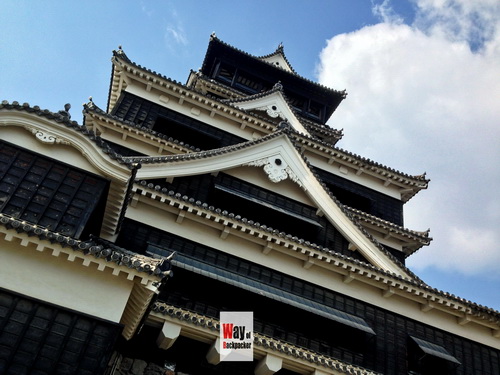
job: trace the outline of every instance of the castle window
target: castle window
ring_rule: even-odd
[[[231,66],[226,64],[220,63],[216,73],[215,78],[227,83],[232,84],[236,69],[235,68]]]
[[[153,127],[153,130],[164,135],[198,148],[204,150],[214,149],[220,147],[220,140],[209,133],[203,130],[162,116],[158,116]]]
[[[322,120],[324,106],[312,100],[310,100],[309,103],[309,105],[307,113],[312,117],[319,120]]]
[[[250,93],[257,93],[261,91],[263,86],[261,82],[255,77],[245,72],[239,71],[238,72],[235,83],[235,88],[241,89]]]
[[[442,346],[409,335],[408,346],[408,363],[410,374],[419,375],[429,375],[438,374],[440,375],[453,374],[455,368],[461,364],[461,363]]]

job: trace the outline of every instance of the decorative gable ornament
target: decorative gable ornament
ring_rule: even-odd
[[[263,169],[267,175],[270,180],[275,183],[286,180],[288,178],[295,183],[297,183],[302,189],[303,185],[297,176],[283,159],[279,155],[253,161],[246,165],[259,167],[263,166]]]
[[[268,105],[256,108],[256,110],[258,110],[265,111],[270,118],[275,118],[279,117],[284,120],[287,120],[284,114],[283,113],[276,104],[270,104]]]
[[[298,118],[295,113],[286,100],[282,91],[282,85],[278,82],[273,89],[265,93],[255,95],[249,98],[239,99],[235,101],[227,101],[230,103],[243,110],[258,110],[265,111],[271,118],[275,118],[279,117],[284,120],[290,123],[294,130],[303,134],[310,135],[308,130],[304,126]]]
[[[69,142],[54,135],[45,131],[39,130],[41,129],[32,128],[31,131],[35,136],[37,140],[45,144],[59,144],[70,145],[70,142]]]
[[[275,52],[265,56],[257,57],[261,60],[290,73],[295,73],[295,72],[286,58],[284,52],[284,47],[281,42]]]

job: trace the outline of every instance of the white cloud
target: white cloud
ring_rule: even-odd
[[[142,12],[149,18],[153,16],[154,12],[151,8],[148,7],[148,4],[147,4],[143,1],[140,2],[141,10]]]
[[[498,236],[494,231],[482,228],[461,226],[462,227],[449,226],[446,230],[443,240],[450,248],[440,247],[436,247],[432,253],[432,257],[441,260],[438,262],[427,262],[425,257],[419,257],[413,262],[413,266],[419,268],[434,266],[438,269],[447,270],[445,269],[457,270],[466,275],[471,275],[483,273],[494,275],[497,271],[500,260],[500,253],[497,249],[498,245]]]
[[[343,128],[345,135],[339,146],[410,174],[419,174],[426,170],[431,181],[429,190],[420,193],[405,206],[406,226],[419,230],[430,228],[434,240],[429,248],[424,248],[408,259],[412,267],[420,268],[432,266],[469,274],[492,268],[500,259],[500,195],[497,188],[500,183],[500,3],[496,0],[424,0],[416,1],[417,12],[414,24],[407,25],[391,10],[389,1],[385,1],[373,9],[383,22],[354,32],[333,37],[321,53],[318,73],[320,82],[336,89],[347,89],[349,95],[329,121],[333,127]]]
[[[182,20],[175,9],[171,9],[168,22],[165,31],[165,40],[168,48],[175,52],[177,45],[185,46],[188,44],[188,40],[187,35],[184,28]]]
[[[167,33],[166,38],[168,39],[172,39],[176,42],[175,43],[183,45],[187,45],[187,37],[182,26],[177,26],[169,25],[166,29]]]
[[[493,40],[500,24],[500,2],[497,0],[417,0],[416,4],[418,8],[417,16],[414,25],[420,29],[424,30],[432,35],[440,35],[445,36],[448,40],[461,41],[466,40],[471,46],[473,50],[482,48],[486,42]]]
[[[390,4],[390,0],[385,0],[379,4],[372,3],[372,11],[375,16],[379,18],[386,23],[397,23],[399,24],[403,22],[403,18],[396,13],[392,8]]]

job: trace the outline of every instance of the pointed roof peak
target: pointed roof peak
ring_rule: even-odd
[[[119,45],[117,50],[112,50],[113,56],[118,57],[128,62],[132,62],[131,61],[128,57],[124,51],[122,47],[122,45]]]
[[[326,218],[342,235],[351,245],[352,249],[358,251],[366,260],[362,263],[409,280],[419,279],[389,252],[371,235],[366,231],[355,217],[348,211],[344,207],[328,189],[315,172],[300,146],[294,141],[293,130],[289,128],[287,122],[283,121],[277,131],[261,138],[222,148],[181,155],[173,155],[157,157],[131,157],[127,158],[130,163],[141,163],[142,167],[137,173],[137,179],[144,180],[174,176],[187,176],[204,174],[241,167],[253,167],[262,168],[269,180],[274,183],[278,183],[288,180],[298,185],[301,189]],[[308,246],[319,246],[302,239],[297,239],[298,243]]]
[[[297,74],[294,69],[293,69],[284,52],[284,46],[282,42],[280,43],[274,52],[267,55],[257,57],[258,59],[266,62],[272,65],[294,74]]]
[[[292,106],[290,104],[283,90],[283,87],[279,81],[271,88],[273,89],[261,93],[237,99],[229,99],[224,101],[241,109],[249,111],[254,110],[265,111],[268,116],[272,118],[276,118],[279,117],[293,127],[298,132],[305,135],[311,135],[308,129],[303,125]]]

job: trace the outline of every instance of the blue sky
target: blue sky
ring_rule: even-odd
[[[70,102],[73,119],[81,123],[81,106],[91,95],[98,106],[105,109],[109,87],[112,50],[121,45],[129,57],[138,64],[184,83],[190,70],[200,68],[212,31],[225,42],[255,55],[270,54],[282,42],[289,61],[300,75],[339,90],[347,89],[348,96],[331,118],[330,125],[344,130],[344,138],[338,146],[410,174],[426,173],[431,180],[429,189],[420,193],[405,206],[405,226],[415,230],[431,229],[432,243],[408,259],[408,266],[433,287],[500,310],[500,199],[497,186],[500,182],[500,32],[500,2],[496,0],[405,0],[213,1],[84,1],[80,2],[3,0],[0,19],[0,100],[26,102],[57,112]]]

